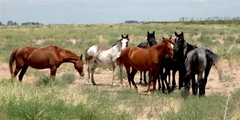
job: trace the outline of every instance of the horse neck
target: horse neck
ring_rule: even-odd
[[[112,51],[116,54],[120,54],[121,50],[122,49],[120,45],[117,44],[115,45],[108,50]]]
[[[167,48],[166,50],[167,44],[165,43],[160,43],[156,45],[149,48],[154,54],[156,52],[153,52],[153,50],[157,52],[159,54],[157,54],[159,59],[162,59],[167,53]],[[161,55],[161,53],[162,53],[162,54]]]
[[[62,62],[66,62],[75,63],[75,62],[78,58],[78,56],[72,53],[64,52],[61,54]]]

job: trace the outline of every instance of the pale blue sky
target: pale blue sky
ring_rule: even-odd
[[[228,16],[229,17],[235,17],[240,16],[240,0],[0,0],[0,21],[5,25],[9,19],[20,24],[24,22],[39,22],[45,24],[81,24],[116,23],[122,23],[126,20],[149,21],[178,21],[181,17],[185,17],[204,18],[217,16],[222,17]]]

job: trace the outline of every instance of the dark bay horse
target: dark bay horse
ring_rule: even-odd
[[[184,37],[184,33],[178,34],[175,31],[176,39],[175,37],[174,52],[174,57],[173,55],[174,60],[178,63],[179,66],[175,66],[178,68],[176,68],[179,72],[179,89],[183,86],[185,82],[185,87],[187,87],[189,91],[189,84],[190,79],[194,80],[195,82],[195,76],[193,79],[193,75],[189,75],[191,72],[185,70],[189,70],[188,69],[185,64],[186,60],[189,61],[190,60],[190,56],[196,57],[196,53],[194,53],[194,55],[188,55],[188,53],[191,54],[193,54],[191,51],[195,50],[197,48],[202,50],[198,50],[196,51],[201,51],[200,54],[200,55],[205,56],[201,54],[206,54],[206,57],[208,59],[203,59],[201,60],[207,63],[207,67],[203,70],[205,70],[205,79],[207,80],[208,75],[212,65],[218,70],[219,78],[220,79],[222,79],[222,70],[219,56],[214,53],[209,46],[200,46],[192,45],[185,41]],[[173,76],[173,85],[175,88],[175,79]],[[194,60],[197,66],[199,64]],[[195,90],[193,90],[194,94],[196,94]],[[195,84],[191,84],[194,86],[195,86]],[[187,57],[189,57],[188,60],[187,59]],[[204,90],[205,92],[205,87]],[[202,95],[203,91],[201,94]],[[201,67],[203,67],[202,65]],[[190,73],[187,73],[188,72]]]
[[[179,85],[179,89],[181,89],[182,88],[184,83],[183,80],[184,75],[185,77],[186,72],[184,64],[187,53],[192,50],[198,47],[196,45],[192,45],[185,41],[184,37],[184,33],[182,31],[179,35],[176,31],[175,34],[176,37],[174,41],[174,49],[173,47],[174,53],[173,60],[169,61],[170,66],[168,66],[169,70],[172,70],[172,88],[173,90],[176,86],[176,84],[175,75],[178,70],[179,74],[179,82],[178,80]]]
[[[66,49],[61,48],[57,46],[49,46],[42,48],[38,48],[27,46],[24,47],[16,49],[11,53],[9,61],[9,66],[11,75],[14,77],[21,71],[19,75],[19,81],[22,81],[22,79],[29,66],[36,69],[42,69],[49,68],[51,77],[54,77],[56,74],[57,68],[63,63],[68,62],[73,63],[75,68],[79,73],[82,76],[84,76],[83,66],[82,55],[80,57],[78,56],[74,53]],[[12,65],[15,60],[16,62],[16,67],[13,73]]]
[[[184,78],[190,77],[192,81],[192,92],[195,96],[197,93],[199,87],[199,95],[201,96],[205,95],[205,88],[207,83],[207,79],[212,65],[218,66],[219,70],[218,68],[220,75],[219,73],[219,78],[220,80],[222,76],[221,75],[222,70],[220,67],[220,57],[216,54],[211,51],[211,49],[209,49],[206,47],[199,47],[189,52],[186,57],[184,65],[185,65],[186,70],[186,74]],[[190,79],[184,79],[184,81],[186,84],[187,89],[189,90],[190,83]],[[197,80],[196,82],[195,75],[196,73],[197,75]],[[204,72],[204,76],[203,78],[203,74]]]
[[[115,85],[115,78],[114,80],[115,72],[117,67],[116,60],[120,55],[121,51],[122,50],[128,47],[129,38],[127,34],[126,36],[121,35],[121,39],[116,42],[111,48],[99,45],[94,45],[88,48],[85,52],[85,58],[88,64],[88,76],[89,81],[90,83],[90,79],[93,85],[97,85],[96,84],[94,80],[94,73],[96,68],[102,66],[110,66],[113,68],[113,72],[112,85]],[[122,78],[122,76],[120,76],[121,81],[121,85],[123,83]],[[122,71],[121,70],[120,68],[120,74]],[[91,78],[90,77],[91,75]]]
[[[117,60],[118,64],[123,64],[126,70],[127,74],[128,81],[131,88],[131,81],[137,90],[137,87],[134,81],[134,77],[138,70],[143,71],[148,71],[148,75],[149,77],[147,93],[150,93],[150,87],[153,79],[155,80],[158,75],[159,75],[159,71],[161,67],[161,62],[165,55],[168,54],[169,56],[173,56],[173,51],[172,44],[174,44],[174,43],[171,39],[162,37],[164,38],[162,42],[151,47],[147,49],[145,49],[137,47],[130,47],[123,50],[120,56]],[[155,90],[155,83],[157,82],[154,82],[154,85],[153,90]],[[130,68],[132,68],[131,74],[130,72]]]
[[[150,34],[148,30],[147,33],[147,42],[143,42],[138,45],[137,47],[144,48],[148,48],[156,44],[157,44],[155,37],[155,32],[154,31],[151,33]],[[146,71],[143,72],[144,77],[143,77],[145,85],[146,83],[147,85],[146,76]],[[142,71],[140,71],[140,84],[142,84]]]

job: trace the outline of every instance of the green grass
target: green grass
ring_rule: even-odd
[[[203,97],[194,96],[190,95],[186,97],[182,96],[183,92],[179,91],[169,94],[163,94],[160,92],[155,92],[150,95],[140,94],[134,90],[130,90],[127,84],[124,90],[111,92],[106,90],[102,90],[95,86],[81,85],[72,89],[68,87],[78,78],[73,72],[74,70],[72,65],[64,64],[58,70],[55,80],[49,78],[49,71],[45,72],[29,69],[26,74],[28,76],[34,76],[36,79],[33,84],[26,84],[18,82],[16,79],[11,80],[7,78],[0,80],[0,119],[91,119],[96,119],[113,120],[124,119],[128,120],[141,118],[144,113],[148,119],[224,119],[223,115],[227,107],[226,119],[240,119],[239,112],[240,107],[239,96],[239,89],[232,93],[228,105],[226,103],[228,96],[218,93]],[[167,37],[172,35],[175,39],[174,33],[175,31],[179,33],[183,31],[185,36],[185,40],[193,44],[201,44],[211,46],[216,53],[223,59],[227,59],[230,64],[232,60],[239,60],[240,55],[239,44],[240,43],[239,36],[239,24],[221,23],[210,24],[206,22],[204,23],[158,23],[136,24],[115,24],[109,25],[105,24],[79,25],[58,25],[36,26],[1,26],[0,38],[1,46],[0,59],[2,63],[7,64],[11,52],[15,49],[26,45],[38,47],[43,47],[49,45],[56,45],[70,50],[79,55],[84,53],[87,48],[95,44],[101,44],[110,47],[120,38],[121,34],[125,35],[129,33],[130,41],[129,46],[136,46],[141,42],[146,41],[147,30],[150,32],[155,31],[157,42],[161,42],[162,36]],[[223,38],[224,44],[211,41]],[[229,76],[225,76],[225,81],[233,77]],[[192,39],[196,35],[200,35],[198,39]],[[69,40],[76,40],[75,45]],[[106,69],[100,69],[99,74]],[[126,77],[125,70],[123,77]],[[117,75],[120,73],[117,70]]]

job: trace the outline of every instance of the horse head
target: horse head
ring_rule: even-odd
[[[80,55],[80,57],[74,62],[74,66],[77,71],[79,72],[80,76],[82,76],[83,78],[84,74],[83,65],[84,64],[82,59],[82,55]]]
[[[149,33],[149,31],[147,31],[147,40],[150,46],[152,46],[157,44],[155,37],[155,32],[153,30],[153,33]]]
[[[175,32],[175,37],[176,35],[174,47],[173,48],[174,52],[178,52],[181,47],[182,46],[183,46],[185,41],[184,38],[184,34],[182,31],[181,34],[179,34]]]
[[[174,51],[173,50],[174,42],[171,38],[172,36],[168,38],[161,37],[163,38],[162,44],[163,43],[165,43],[167,47],[166,48],[167,54],[171,57],[173,57]]]
[[[128,47],[128,43],[130,40],[128,34],[125,36],[121,35],[121,40],[120,38],[121,45],[121,49],[124,49]]]

